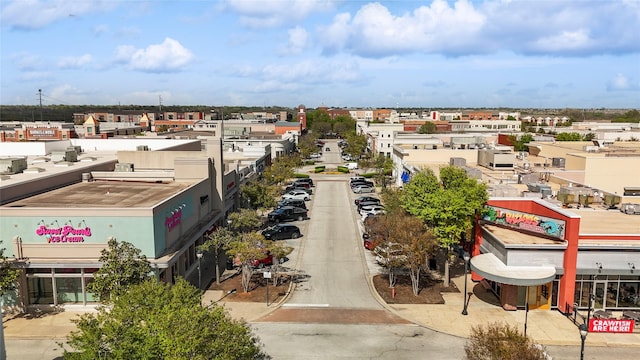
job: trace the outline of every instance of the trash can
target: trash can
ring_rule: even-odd
[[[231,259],[227,259],[226,262],[226,270],[233,270],[234,266],[233,265],[233,261]]]

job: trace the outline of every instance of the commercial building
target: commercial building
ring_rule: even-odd
[[[572,313],[575,308],[582,310],[586,309],[618,311],[640,310],[640,216],[624,214],[617,209],[609,209],[605,207],[587,207],[567,209],[542,199],[520,198],[491,198],[488,203],[488,213],[477,223],[470,264],[474,280],[481,280],[497,294],[503,307],[508,311],[527,305],[529,309],[556,309],[565,313]]]

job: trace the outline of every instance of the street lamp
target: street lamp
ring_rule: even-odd
[[[230,230],[230,228],[232,221],[231,219],[228,219],[226,220],[227,224],[227,229]]]
[[[203,254],[201,251],[196,252],[196,254],[198,261],[198,280],[199,288],[201,291],[201,261]]]
[[[583,360],[584,358],[584,350],[585,342],[588,332],[588,328],[586,324],[584,323],[580,325],[579,326],[579,330],[581,338],[581,347],[580,360]]]
[[[470,255],[469,253],[465,251],[463,255],[464,263],[464,291],[463,298],[464,304],[462,312],[462,315],[468,315],[467,308],[468,303],[467,298],[467,272],[468,264],[470,259]]]

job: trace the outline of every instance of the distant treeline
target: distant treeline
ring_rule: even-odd
[[[73,122],[73,113],[85,113],[104,112],[108,113],[149,112],[157,113],[161,111],[159,106],[121,105],[106,106],[102,105],[47,105],[41,107],[37,105],[0,105],[0,121],[40,121]],[[471,109],[449,108],[437,108],[437,110],[446,112],[479,110],[488,111],[520,112],[522,116],[531,115],[543,115],[566,116],[573,121],[591,121],[606,120],[616,122],[640,122],[640,114],[639,110],[617,109],[527,109],[497,108],[479,108]],[[222,106],[216,107],[199,105],[197,106],[162,106],[162,112],[203,112],[208,113],[213,110],[222,111],[227,119],[231,113],[264,112],[275,112],[282,111],[295,112],[294,108],[273,106],[265,107],[250,107]],[[397,108],[398,112],[413,112],[418,113],[430,109],[426,108]]]

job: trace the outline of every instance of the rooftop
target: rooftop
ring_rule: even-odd
[[[14,207],[45,208],[65,208],[69,207],[80,208],[130,208],[135,207],[140,208],[151,207],[166,199],[171,194],[178,193],[192,184],[186,183],[150,183],[128,182],[97,182],[84,182],[75,184],[7,204],[1,207],[9,208]]]

